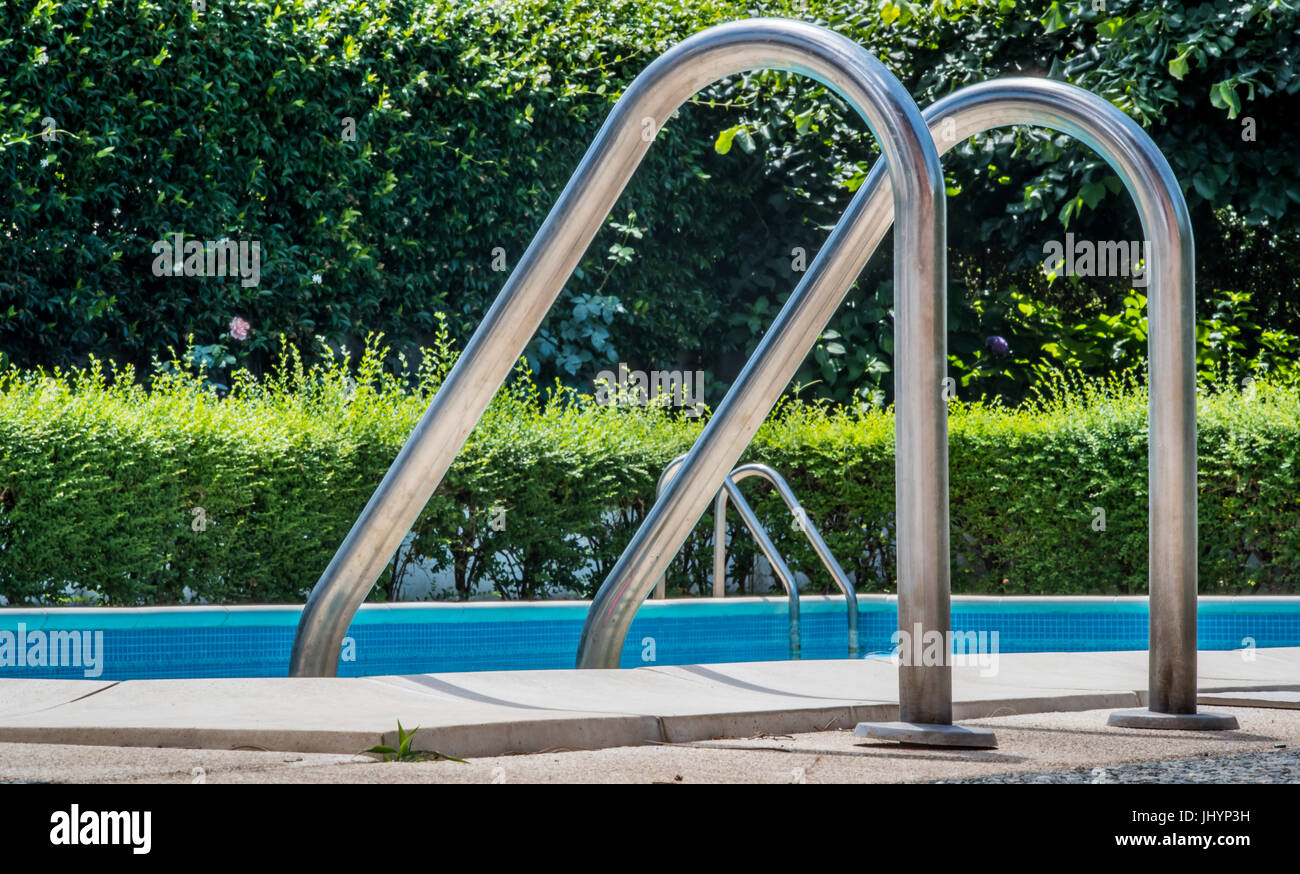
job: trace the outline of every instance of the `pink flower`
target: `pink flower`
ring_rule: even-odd
[[[229,328],[230,335],[233,339],[241,341],[246,340],[251,326],[249,322],[240,317],[234,317],[230,323]]]

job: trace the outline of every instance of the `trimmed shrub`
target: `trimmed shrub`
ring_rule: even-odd
[[[302,602],[442,381],[450,356],[446,348],[426,352],[421,368],[406,380],[385,371],[382,350],[371,344],[353,374],[346,357],[306,367],[291,346],[266,380],[238,372],[225,398],[178,361],[159,367],[150,389],[134,384],[133,374],[96,368],[69,373],[0,372],[0,593],[10,604],[66,600],[70,584],[112,604],[176,603],[193,597],[222,602]],[[462,596],[485,583],[507,598],[538,598],[561,589],[593,594],[652,504],[655,481],[669,460],[689,448],[702,424],[659,407],[605,407],[561,387],[543,395],[522,368],[495,400],[416,524],[411,552],[452,570]],[[1146,582],[1146,399],[1140,385],[1062,383],[1056,392],[1022,408],[953,403],[950,422],[953,591],[1058,594],[1143,592]],[[1300,591],[1300,392],[1262,379],[1245,392],[1204,390],[1200,398],[1200,582],[1204,593]],[[891,591],[895,585],[893,423],[889,411],[786,402],[766,422],[744,457],[769,464],[784,474],[861,591]],[[750,480],[743,485],[783,554],[825,592],[831,584],[774,492]],[[669,573],[669,588],[682,593],[706,593],[712,523],[707,512]],[[732,547],[742,577],[755,549],[739,530]],[[392,569],[371,596],[392,597],[400,570]],[[504,509],[505,527],[490,524]]]

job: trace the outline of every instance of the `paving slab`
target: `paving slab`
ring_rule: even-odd
[[[0,742],[81,744],[263,750],[347,754],[395,739],[396,725],[418,729],[417,745],[458,757],[629,746],[854,728],[857,723],[897,720],[897,668],[880,658],[647,667],[608,671],[565,670],[468,672],[390,677],[133,680],[115,683],[0,679]],[[954,667],[954,717],[959,720],[1046,712],[1142,706],[1147,686],[1146,652],[1114,653],[1028,653],[1000,655],[995,676],[975,664]],[[1300,688],[1300,647],[1252,652],[1201,652],[1198,660],[1203,691]]]
[[[1198,705],[1219,705],[1237,707],[1249,707],[1300,710],[1300,691],[1253,691],[1251,692],[1218,692],[1198,695]]]
[[[0,716],[0,737],[7,741],[142,746],[160,746],[342,753],[357,752],[393,736],[399,720],[407,730],[420,726],[439,726],[438,742],[472,756],[518,748],[545,749],[554,746],[596,747],[639,743],[661,736],[655,719],[643,715],[526,708],[469,700],[448,699],[368,678],[284,678],[216,679],[126,680],[94,695],[35,712]],[[0,680],[0,698],[7,697],[11,686],[32,681]]]
[[[92,695],[116,685],[116,681],[31,679],[27,680],[0,680],[0,718],[36,713]]]

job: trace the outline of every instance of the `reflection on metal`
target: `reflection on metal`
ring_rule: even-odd
[[[926,627],[947,630],[948,546],[946,411],[939,390],[945,367],[945,254],[944,187],[938,157],[918,110],[904,88],[876,58],[846,38],[824,28],[797,21],[750,19],[713,27],[680,43],[650,64],[624,92],[530,246],[312,592],[298,626],[289,668],[292,676],[335,676],[342,639],[352,618],[536,330],[653,140],[642,133],[657,132],[686,99],[715,80],[755,68],[781,69],[812,78],[835,91],[862,116],[879,143],[894,183],[896,324],[898,430],[910,436],[898,453],[900,573],[918,591],[937,593],[925,615]],[[831,234],[683,464],[611,572],[594,601],[579,644],[579,667],[617,667],[621,646],[634,615],[818,337],[890,222],[889,209],[869,215],[857,197]],[[951,717],[946,673],[930,692],[934,719]]]
[[[796,526],[803,532],[846,599],[847,612],[848,656],[856,659],[858,652],[858,602],[853,586],[786,481],[776,470],[765,464],[751,463],[736,468],[727,476],[713,503],[715,515],[713,597],[723,597],[725,593],[727,559],[726,554],[726,511],[729,496],[766,557],[772,565],[774,573],[790,595],[792,621],[797,623],[798,611],[797,583],[786,564],[776,552],[767,533],[737,488],[739,481],[756,475],[774,486],[789,510]],[[655,494],[660,494],[670,474],[687,456],[682,455],[669,462],[659,480]],[[656,586],[655,598],[666,597],[665,578],[661,576]]]

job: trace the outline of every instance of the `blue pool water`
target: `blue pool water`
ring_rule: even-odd
[[[0,677],[98,679],[285,676],[300,607],[187,607],[183,608],[0,610]],[[339,670],[340,676],[516,669],[572,668],[587,606],[585,602],[523,604],[490,603],[365,605],[350,626]],[[623,650],[622,667],[788,659],[787,605],[776,597],[647,602],[638,613]],[[1007,598],[954,596],[952,618],[953,630],[998,633],[998,652],[1146,650],[1148,638],[1147,601],[1143,598]],[[1300,598],[1204,598],[1199,600],[1198,647],[1205,650],[1300,646]],[[847,657],[846,606],[841,598],[804,596],[801,611],[804,660]],[[864,595],[859,597],[861,654],[888,654],[897,621],[895,598]]]

